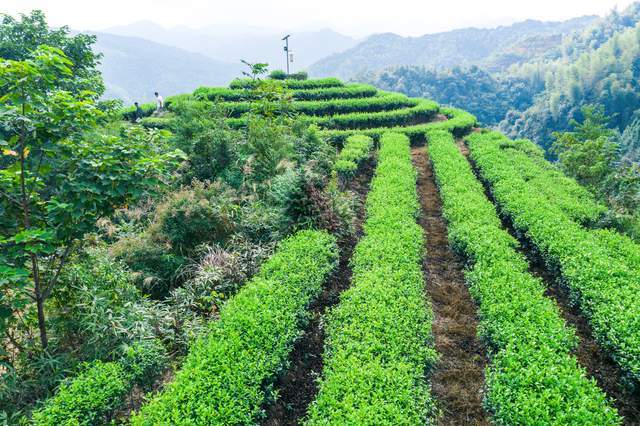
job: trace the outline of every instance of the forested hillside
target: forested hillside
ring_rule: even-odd
[[[317,62],[309,67],[310,74],[314,76],[337,76],[343,78],[351,78],[363,72],[376,71],[395,66],[414,65],[438,68],[461,67],[476,65],[499,69],[503,69],[512,64],[526,61],[555,47],[554,38],[584,28],[595,21],[595,17],[587,16],[563,22],[541,22],[532,20],[492,29],[470,28],[435,34],[429,34],[419,37],[402,37],[391,33],[373,35],[349,50],[335,54]],[[540,42],[546,38],[550,39],[545,42]]]

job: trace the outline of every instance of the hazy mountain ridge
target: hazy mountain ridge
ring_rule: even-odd
[[[419,65],[437,68],[477,65],[500,68],[531,59],[523,42],[528,39],[535,42],[536,51],[555,48],[554,43],[540,44],[544,37],[563,35],[585,28],[597,20],[597,16],[585,16],[560,22],[546,22],[530,20],[490,29],[468,28],[416,37],[404,37],[391,33],[373,35],[349,50],[332,55],[315,63],[308,68],[313,76],[333,76],[349,78],[364,72],[405,65]],[[500,56],[510,53],[511,57],[506,60]]]
[[[241,63],[236,64],[218,61],[203,55],[136,37],[128,37],[103,33],[93,33],[98,37],[93,50],[104,54],[100,67],[107,88],[104,98],[120,98],[126,103],[151,101],[154,97],[154,91],[158,91],[165,96],[189,92],[202,85],[224,85],[234,78],[240,75]]]
[[[224,61],[236,63],[243,59],[253,62],[265,62],[270,64],[271,68],[283,68],[285,64],[282,37],[287,34],[291,34],[290,47],[294,54],[294,70],[300,70],[321,59],[332,54],[349,49],[357,44],[358,40],[326,28],[315,31],[291,32],[249,27],[240,27],[231,29],[214,27],[194,29],[184,27],[166,28],[149,21],[140,21],[131,24],[108,28],[102,32],[144,38]]]

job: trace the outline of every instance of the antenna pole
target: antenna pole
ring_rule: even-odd
[[[289,46],[288,42],[290,35],[286,35],[282,40],[285,41],[284,51],[285,53],[286,67],[287,77],[290,73],[289,56]]]

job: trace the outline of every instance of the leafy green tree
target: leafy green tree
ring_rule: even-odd
[[[162,135],[135,127],[120,136],[102,135],[96,131],[96,122],[103,115],[96,107],[92,92],[82,91],[77,94],[60,88],[74,80],[73,64],[60,49],[41,45],[26,60],[2,60],[0,64],[0,113],[2,120],[2,131],[6,138],[0,142],[2,150],[0,177],[0,243],[3,249],[0,261],[0,331],[6,335],[20,348],[20,343],[11,333],[18,321],[30,315],[35,304],[41,347],[48,347],[45,305],[72,253],[79,247],[81,238],[95,227],[96,220],[112,213],[115,209],[134,201],[169,178],[173,163],[181,157],[181,153],[168,150],[162,143]],[[18,325],[29,330],[29,320]]]
[[[556,132],[553,135],[555,139],[552,149],[558,156],[560,163],[567,174],[576,178],[580,182],[600,192],[607,177],[613,172],[618,155],[618,145],[615,140],[616,132],[607,127],[608,120],[604,113],[604,107],[589,105],[581,109],[584,118],[581,123],[571,119],[570,123],[576,130],[562,133]]]
[[[85,90],[89,90],[95,93],[96,98],[103,94],[105,90],[101,75],[97,67],[102,55],[92,52],[92,46],[96,40],[96,36],[84,34],[70,35],[70,29],[66,26],[55,29],[50,28],[42,11],[35,10],[28,14],[23,14],[17,19],[9,15],[0,15],[0,58],[21,61],[29,58],[34,50],[41,45],[47,45],[62,50],[72,63],[68,65],[74,76],[60,82],[60,87],[75,93]]]
[[[250,69],[247,71],[242,71],[242,74],[254,80],[259,80],[261,76],[267,75],[268,71],[268,63],[251,63],[243,59],[240,61]]]

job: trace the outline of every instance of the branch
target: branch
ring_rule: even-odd
[[[64,254],[60,258],[60,262],[56,271],[49,284],[43,292],[44,299],[48,298],[53,289],[57,283],[59,277],[64,265],[65,265],[68,257],[71,252],[72,243],[65,248]]]
[[[18,351],[22,352],[24,351],[24,347],[18,342],[16,340],[14,336],[8,331],[10,330],[6,330],[5,333],[6,337],[7,337],[14,347],[18,349]]]
[[[0,191],[0,195],[4,196],[6,198],[10,201],[17,205],[17,206],[21,206],[21,205],[20,201],[9,194],[1,190]]]

